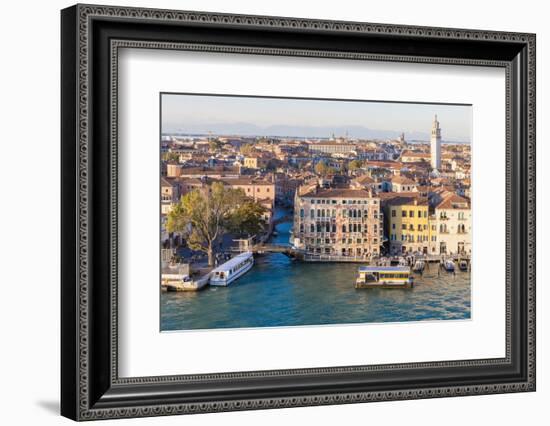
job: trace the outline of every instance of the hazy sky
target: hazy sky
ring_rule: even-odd
[[[284,126],[289,131],[312,127],[312,133],[325,132],[329,127],[340,128],[359,126],[373,130],[404,132],[408,134],[421,133],[429,135],[434,114],[438,115],[444,140],[470,141],[471,133],[472,107],[467,105],[454,105],[357,101],[341,101],[227,96],[162,94],[162,132],[221,133],[225,127],[228,134],[238,134],[240,129],[243,134],[250,133],[251,126],[260,128],[279,127]],[[328,137],[326,133],[309,136]]]

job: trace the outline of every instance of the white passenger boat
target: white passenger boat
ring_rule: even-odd
[[[413,279],[410,273],[410,268],[402,266],[388,266],[384,267],[374,266],[363,266],[358,269],[359,277],[356,279],[355,288],[413,288]]]
[[[244,274],[251,269],[254,263],[254,260],[252,252],[246,252],[238,255],[216,268],[211,272],[210,279],[210,285],[217,286],[226,286]]]

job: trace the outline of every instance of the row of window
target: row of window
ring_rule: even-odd
[[[244,261],[241,262],[237,265],[229,270],[229,273],[232,274],[240,270],[246,265],[252,262],[252,258],[249,258]]]
[[[254,190],[249,187],[247,187],[246,190],[247,193],[249,193],[253,191]],[[256,192],[261,192],[262,187],[256,187]],[[266,190],[265,191],[269,193],[270,192],[270,188],[268,187],[264,189]]]
[[[444,212],[440,212],[440,219],[448,219],[447,212],[443,211]],[[460,220],[464,220],[465,218],[465,213],[463,212],[458,212],[458,219]]]
[[[343,256],[369,256],[372,254],[377,254],[378,251],[375,247],[371,252],[366,249],[359,248],[355,249],[351,248],[342,248],[339,252],[333,248],[327,247],[323,248],[306,246],[306,250],[308,253],[321,254],[332,254],[334,255],[339,254]]]
[[[306,244],[312,244],[321,245],[325,244],[328,245],[332,245],[337,244],[337,240],[328,238],[324,239],[318,238],[317,239],[313,238],[306,238],[305,241]],[[350,239],[346,239],[338,240],[338,244],[369,244],[369,240],[367,238],[363,239],[359,238],[355,239],[348,238]],[[372,239],[372,244],[378,244],[378,238]]]
[[[309,228],[309,232],[313,233],[315,232],[319,233],[324,232],[330,232],[334,233],[337,232],[336,224],[322,223],[316,223],[318,224],[311,223]],[[346,233],[351,232],[355,233],[368,232],[368,226],[354,223],[347,226],[343,224],[341,228],[342,233]],[[301,223],[299,229],[301,233],[305,232],[305,227],[303,223]],[[378,226],[375,224],[373,227],[374,233],[378,233]]]
[[[401,216],[404,217],[415,217],[415,211],[413,210],[402,210],[401,212]],[[423,210],[418,210],[417,213],[417,217],[419,218],[423,218],[421,217],[427,218],[428,214],[427,210],[421,211]],[[391,211],[391,215],[392,217],[396,217],[397,213],[397,209],[392,209]]]
[[[440,227],[439,232],[442,233],[449,233],[449,229],[446,224],[440,224]],[[457,233],[466,233],[466,231],[465,224],[458,224],[457,229]]]
[[[411,234],[402,234],[401,237],[401,241],[416,242],[421,242],[428,241],[428,236],[426,235],[417,235],[415,239],[415,236]],[[395,234],[390,234],[390,241],[397,241],[397,235]],[[432,241],[435,241],[434,236],[432,236]]]
[[[415,229],[413,224],[409,224],[407,227],[407,224],[402,224],[401,229],[403,230],[407,230],[414,231]],[[423,224],[425,225],[418,224],[416,230],[419,232],[423,231],[428,229],[428,225]],[[392,230],[395,230],[396,228],[396,224],[394,223],[392,223]],[[435,229],[436,228],[432,229],[435,230]]]
[[[311,219],[315,218],[326,217],[330,217],[335,218],[337,213],[335,209],[310,209],[309,213]],[[355,218],[359,218],[363,217],[368,218],[368,209],[353,209],[351,210],[341,210],[341,216],[344,217]],[[303,218],[305,217],[305,211],[302,207],[300,210],[300,217]],[[373,213],[373,216],[376,220],[378,217],[378,212],[376,209]]]
[[[325,199],[312,199],[310,204],[343,204],[347,205],[352,204],[369,204],[369,202],[369,200],[365,199],[361,200],[347,200]],[[370,204],[374,205],[378,204],[378,200],[374,199],[373,198],[370,202]]]
[[[409,274],[401,273],[380,273],[379,276],[382,280],[382,278],[387,279],[407,279],[409,276]]]
[[[402,210],[401,212],[401,216],[404,217],[415,217],[415,211],[413,210]],[[416,215],[418,218],[422,218],[422,217],[426,218],[428,216],[428,212],[426,210],[422,211],[423,210],[418,210]],[[464,220],[465,218],[465,213],[463,212],[458,212],[458,219],[460,220]],[[446,212],[441,212],[440,215],[440,219],[447,219],[450,217],[448,217]],[[391,210],[391,214],[392,218],[397,216],[397,212],[396,208]]]

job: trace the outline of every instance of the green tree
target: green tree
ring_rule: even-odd
[[[245,156],[250,156],[256,152],[256,150],[252,144],[245,144],[240,146],[240,153]]]
[[[228,230],[233,233],[238,234],[245,234],[249,236],[256,235],[263,231],[266,224],[263,216],[267,210],[264,206],[250,199],[247,199],[239,205],[233,212],[228,223]]]
[[[321,176],[326,176],[330,171],[330,169],[324,161],[319,161],[315,166],[314,168],[315,172],[316,173]]]
[[[163,154],[163,157],[164,161],[171,162],[179,162],[180,155],[178,153],[172,152],[167,152]]]
[[[227,188],[221,182],[215,182],[209,188],[193,190],[186,194],[172,209],[168,215],[166,229],[170,232],[182,232],[190,249],[205,252],[208,256],[209,267],[214,265],[215,248],[222,235],[231,229],[238,229],[255,230],[258,225],[255,221],[261,219],[261,214],[258,219],[258,207],[246,205],[254,202],[247,198],[242,190],[238,189]]]
[[[348,170],[352,172],[362,167],[363,164],[361,160],[352,160],[348,165]]]
[[[215,152],[221,149],[222,145],[223,145],[221,141],[218,139],[217,138],[209,140],[209,148],[210,150]]]

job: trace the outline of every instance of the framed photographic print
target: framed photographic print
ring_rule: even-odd
[[[535,391],[535,36],[530,34],[83,5],[76,5],[61,12],[62,40],[62,414],[76,420],[131,417],[529,391]]]

